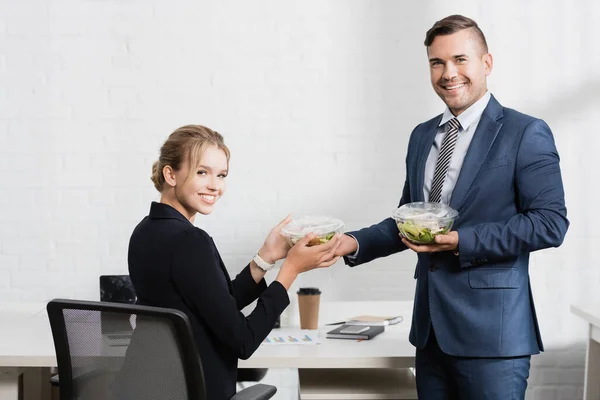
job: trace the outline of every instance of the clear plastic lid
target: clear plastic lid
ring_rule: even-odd
[[[394,211],[392,216],[396,221],[403,222],[408,220],[417,221],[453,221],[458,217],[458,212],[447,205],[441,203],[419,202],[414,202],[405,204]]]
[[[307,234],[313,232],[318,236],[341,232],[345,224],[340,220],[335,218],[324,216],[300,216],[302,217],[295,218],[282,229],[281,233],[285,236],[299,238],[303,237]]]

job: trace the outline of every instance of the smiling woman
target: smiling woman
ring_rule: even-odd
[[[209,215],[225,191],[230,154],[220,133],[199,125],[188,125],[175,130],[161,147],[159,160],[153,164],[152,181],[161,195],[160,202],[153,202],[149,214],[136,227],[130,239],[128,256],[129,272],[140,304],[181,310],[189,317],[198,351],[203,364],[207,398],[218,400],[229,399],[235,392],[238,358],[248,358],[259,346],[274,326],[278,317],[289,303],[287,292],[298,274],[315,268],[332,266],[338,259],[335,255],[339,242],[338,235],[323,245],[308,247],[307,243],[317,235],[308,234],[291,248],[279,231],[291,220],[287,217],[271,231],[254,257],[235,279],[231,279],[215,245],[208,233],[193,225],[197,213]],[[279,260],[285,258],[275,280],[267,287],[263,275]],[[136,361],[145,357],[127,352],[127,364],[135,371]],[[247,318],[239,311],[257,299],[257,306]]]
[[[160,159],[153,164],[152,182],[161,194],[161,202],[170,205],[193,222],[197,212],[206,215],[212,212],[214,203],[223,195],[225,188],[225,177],[227,176],[230,153],[224,142],[222,135],[208,128],[198,125],[187,125],[176,130],[162,146]]]

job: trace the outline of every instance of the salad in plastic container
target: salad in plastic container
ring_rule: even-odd
[[[454,222],[458,217],[458,212],[445,204],[440,203],[418,202],[405,204],[394,211],[392,217],[396,222],[399,230],[403,237],[416,244],[425,244],[432,243],[436,235],[448,233],[451,229]]]
[[[303,216],[301,217],[295,218],[281,230],[281,234],[287,239],[288,243],[292,246],[307,234],[313,232],[318,236],[308,242],[308,246],[318,245],[326,243],[333,238],[335,234],[341,232],[344,227],[343,221],[335,218],[323,216]]]

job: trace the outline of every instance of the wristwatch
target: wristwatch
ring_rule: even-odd
[[[255,262],[258,267],[265,271],[267,271],[271,269],[275,266],[275,263],[271,264],[262,259],[258,253],[257,251],[252,260]]]

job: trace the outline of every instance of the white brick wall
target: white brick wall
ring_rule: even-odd
[[[202,123],[223,133],[233,153],[228,193],[212,216],[199,218],[197,223],[213,235],[232,273],[242,268],[272,226],[288,213],[329,213],[344,219],[351,230],[386,218],[398,203],[404,176],[404,159],[408,135],[414,126],[444,109],[430,88],[422,39],[433,21],[452,13],[463,13],[478,20],[487,35],[496,66],[488,84],[501,103],[546,119],[553,129],[560,152],[572,227],[562,248],[532,256],[532,281],[547,352],[534,358],[528,399],[577,399],[582,394],[585,325],[569,313],[568,306],[598,287],[600,255],[593,249],[600,236],[594,199],[598,198],[596,151],[600,146],[597,125],[600,107],[600,54],[597,50],[599,7],[593,0],[573,3],[563,0],[548,3],[541,0],[482,2],[463,0],[458,2],[332,1],[283,2],[120,0],[0,0],[0,302],[46,300],[55,296],[97,298],[97,275],[104,273],[126,273],[126,251],[129,234],[157,196],[148,177],[160,144],[173,129],[187,123]],[[411,299],[414,292],[413,269],[415,256],[407,252],[353,270],[340,265],[301,277],[298,283],[320,285],[326,299]]]

